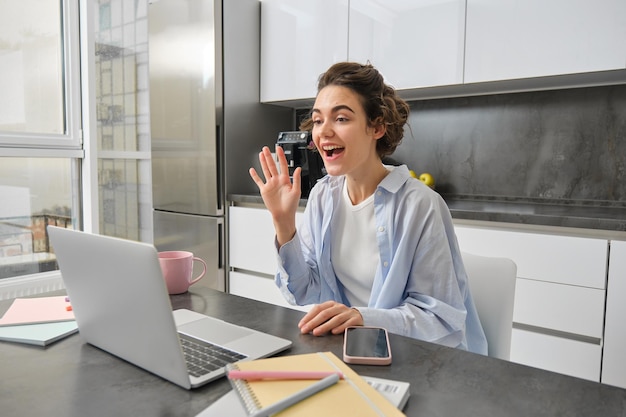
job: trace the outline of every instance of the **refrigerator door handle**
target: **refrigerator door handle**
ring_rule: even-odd
[[[225,263],[224,254],[224,244],[225,246],[224,237],[224,223],[219,221],[218,226],[218,269],[223,271]]]
[[[223,193],[223,188],[225,183],[223,180],[223,158],[224,156],[222,143],[223,139],[221,136],[221,127],[218,123],[216,126],[215,145],[215,161],[216,167],[215,171],[216,189],[217,198],[216,203],[216,213],[219,215],[223,215],[223,202],[225,197]]]

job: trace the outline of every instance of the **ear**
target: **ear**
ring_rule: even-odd
[[[373,136],[375,140],[377,140],[381,138],[385,135],[386,131],[386,127],[385,123],[381,120],[378,120],[374,125],[372,128],[373,130]]]

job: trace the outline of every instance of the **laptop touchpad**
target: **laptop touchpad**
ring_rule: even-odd
[[[179,326],[178,329],[181,332],[200,339],[219,345],[223,345],[235,340],[248,336],[254,332],[248,329],[208,318],[198,320]]]

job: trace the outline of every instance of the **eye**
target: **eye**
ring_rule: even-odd
[[[318,125],[322,123],[323,122],[319,119],[315,119],[311,122],[315,125]]]
[[[349,121],[349,119],[343,116],[339,116],[335,119],[339,122],[345,122]]]

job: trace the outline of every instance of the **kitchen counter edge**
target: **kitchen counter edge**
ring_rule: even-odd
[[[547,233],[573,236],[620,240],[626,240],[626,209],[620,208],[607,208],[599,210],[596,206],[588,208],[578,207],[574,210],[569,205],[552,205],[548,211],[545,204],[526,202],[521,203],[509,202],[505,204],[476,204],[476,202],[461,200],[446,200],[454,221],[456,225],[518,231]],[[259,208],[263,208],[264,204],[260,195],[244,194],[230,194],[227,199],[230,206],[247,206]],[[302,211],[306,205],[307,200],[301,198],[299,206]]]

